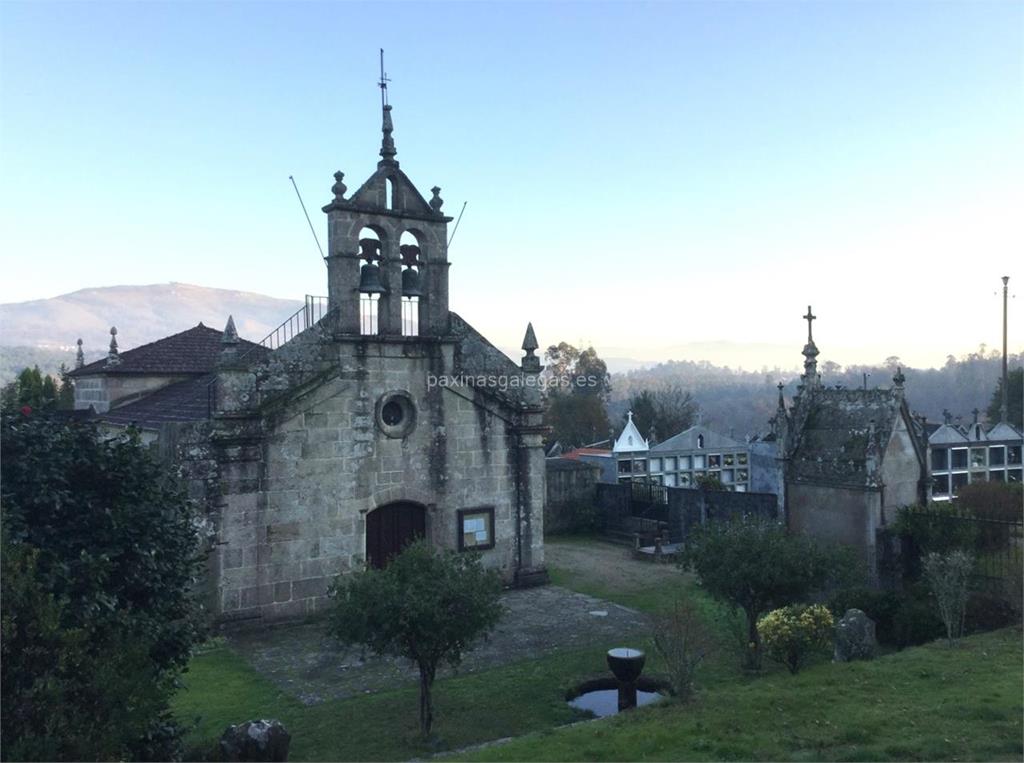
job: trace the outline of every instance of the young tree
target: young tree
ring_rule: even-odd
[[[432,686],[441,662],[458,665],[473,642],[493,629],[503,612],[499,600],[501,582],[496,572],[484,568],[477,555],[434,550],[423,540],[410,544],[382,570],[368,570],[339,577],[329,593],[333,601],[328,632],[344,644],[364,644],[377,654],[403,657],[415,662],[420,674],[420,731],[425,739],[429,736],[433,721]]]
[[[710,522],[697,529],[688,543],[682,563],[696,571],[700,585],[714,597],[743,610],[746,618],[748,646],[745,656],[745,668],[759,670],[762,662],[761,641],[757,625],[760,617],[772,609],[800,602],[812,593],[832,585],[848,582],[856,576],[857,565],[849,549],[820,545],[805,535],[791,535],[778,523],[748,519],[729,522]]]
[[[4,740],[21,740],[23,756],[47,759],[166,758],[175,741],[168,706],[173,684],[202,633],[200,608],[191,591],[201,566],[195,511],[167,467],[156,461],[134,433],[122,439],[102,440],[91,425],[61,420],[35,412],[4,417],[0,426],[0,500],[3,510],[3,705],[18,710],[0,715]],[[67,702],[48,703],[39,697],[67,697]]]
[[[70,410],[74,409],[74,384],[70,377],[70,372],[62,362],[60,367],[59,374],[60,383],[57,396],[57,407],[62,410]]]
[[[974,561],[972,555],[960,550],[956,550],[943,554],[930,552],[923,561],[924,576],[935,597],[940,616],[945,626],[948,645],[952,647],[963,633],[969,583]]]
[[[659,439],[665,439],[681,432],[690,427],[695,419],[698,408],[690,393],[674,383],[654,389],[645,389],[632,395],[629,402],[629,409],[633,414],[633,420],[640,432],[647,437],[653,425]]]

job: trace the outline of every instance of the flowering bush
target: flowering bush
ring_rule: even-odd
[[[757,627],[768,655],[787,666],[791,673],[797,673],[802,662],[808,653],[815,649],[827,648],[831,642],[833,627],[833,618],[827,607],[820,605],[794,605],[772,611],[760,619]]]

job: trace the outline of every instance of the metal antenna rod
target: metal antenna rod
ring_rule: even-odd
[[[468,201],[465,201],[457,219],[451,235],[447,243],[447,246],[450,246],[453,239],[457,231],[459,224],[460,223]]]
[[[307,211],[298,188],[294,180],[293,176],[290,175],[289,178],[296,193],[310,229],[322,258],[324,258],[324,254],[313,225]]]

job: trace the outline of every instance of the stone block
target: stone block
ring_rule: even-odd
[[[291,598],[291,582],[280,582],[275,584],[274,585],[274,602],[277,603],[289,601]]]
[[[228,569],[243,567],[243,548],[234,548],[226,547],[221,547],[221,565],[222,569]]]
[[[268,525],[266,529],[266,538],[268,543],[274,543],[297,540],[301,537],[301,532],[302,528],[300,523],[296,521],[279,524]]]
[[[244,609],[257,607],[260,603],[259,598],[259,586],[248,586],[240,590],[240,608]]]
[[[292,584],[292,595],[293,599],[299,599],[325,595],[329,584],[326,578],[320,577],[294,581]]]

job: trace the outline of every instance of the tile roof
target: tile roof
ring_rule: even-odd
[[[125,426],[133,424],[141,428],[158,428],[161,424],[195,421],[210,418],[210,395],[212,391],[211,385],[215,378],[214,374],[206,374],[168,385],[136,401],[97,415],[98,420]]]
[[[195,327],[142,346],[120,353],[120,362],[114,365],[106,365],[108,359],[104,358],[72,371],[70,376],[77,377],[100,374],[203,374],[211,372],[215,367],[221,351],[221,339],[223,332],[200,324]],[[260,345],[241,339],[238,347],[240,356],[251,351],[253,360],[262,360],[269,351]]]

